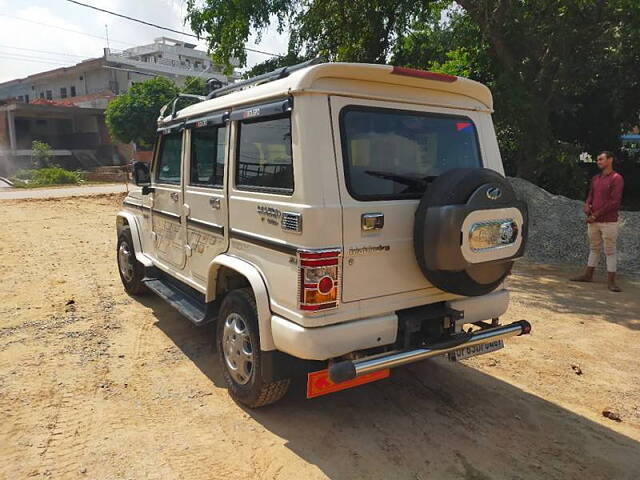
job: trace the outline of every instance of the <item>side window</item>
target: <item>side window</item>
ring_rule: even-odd
[[[227,136],[227,131],[226,127],[205,127],[192,129],[191,134],[190,182],[190,185],[222,188],[224,180],[224,164]]]
[[[291,140],[291,128],[290,115],[284,117],[275,118],[271,117],[263,120],[245,121],[239,122],[238,156],[236,164],[236,186],[241,189],[263,191],[271,191],[290,194],[294,191]]]
[[[156,179],[158,183],[180,184],[181,157],[182,137],[182,132],[176,132],[162,135],[160,142],[160,147],[156,172]]]

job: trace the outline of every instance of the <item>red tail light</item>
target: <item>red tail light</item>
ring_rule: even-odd
[[[340,263],[341,249],[328,249],[326,250],[298,250],[299,270],[299,306],[300,310],[315,311],[338,307],[338,301],[340,270]]]
[[[391,73],[394,74],[414,77],[450,83],[457,81],[457,76],[441,73],[427,71],[416,69],[409,68],[405,67],[394,66]]]

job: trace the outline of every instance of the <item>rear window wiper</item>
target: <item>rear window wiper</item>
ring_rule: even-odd
[[[375,170],[366,170],[365,173],[372,176],[379,178],[387,179],[413,188],[426,189],[427,185],[433,181],[437,176],[423,176],[407,174],[397,174],[392,172]]]

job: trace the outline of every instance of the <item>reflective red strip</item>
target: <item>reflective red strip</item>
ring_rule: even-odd
[[[457,81],[458,77],[456,76],[443,73],[432,72],[404,67],[394,66],[391,73],[400,75],[409,76],[450,83]]]
[[[301,266],[306,267],[314,267],[329,266],[333,266],[338,265],[338,258],[333,258],[331,259],[306,260],[301,260]]]
[[[329,258],[336,257],[342,252],[339,250],[332,250],[334,251],[318,252],[310,252],[300,251],[299,254],[301,259],[312,259]]]

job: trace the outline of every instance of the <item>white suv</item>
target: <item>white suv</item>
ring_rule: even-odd
[[[522,256],[527,232],[527,210],[505,179],[491,118],[492,96],[483,84],[450,75],[383,65],[310,62],[217,89],[192,106],[161,116],[152,164],[134,163],[134,177],[142,192],[128,194],[117,217],[119,270],[125,289],[132,294],[154,291],[197,325],[215,321],[217,350],[229,391],[236,400],[255,408],[282,398],[292,378],[306,374],[309,398],[388,376],[389,368],[446,353],[455,360],[501,348],[506,337],[528,333],[531,327],[525,320],[501,327],[497,318],[507,310],[509,294],[503,285],[515,259]]]

